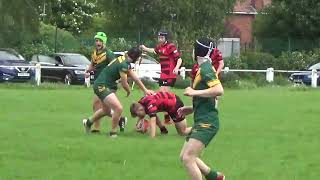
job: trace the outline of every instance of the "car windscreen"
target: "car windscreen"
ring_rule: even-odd
[[[141,64],[158,64],[158,62],[153,58],[151,56],[143,55],[142,58]]]
[[[85,56],[81,55],[63,55],[63,59],[65,64],[74,65],[89,65],[90,63],[90,62]]]
[[[0,60],[5,60],[20,61],[24,61],[24,58],[20,55],[12,52],[6,51],[1,50],[0,53]]]
[[[316,63],[318,64],[315,64],[309,67],[308,70],[316,69],[320,69],[320,63]]]
[[[57,63],[55,59],[53,57],[42,55],[38,55],[39,62],[52,64],[56,64]]]

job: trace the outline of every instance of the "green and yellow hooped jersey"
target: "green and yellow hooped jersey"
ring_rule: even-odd
[[[119,57],[111,61],[103,70],[98,77],[95,82],[95,84],[105,84],[109,89],[113,89],[116,90],[117,84],[117,82],[116,81],[120,79],[122,76],[126,76],[128,72],[131,67],[130,63],[126,60],[125,56],[119,56]]]
[[[195,121],[199,120],[210,121],[210,119],[217,119],[218,112],[216,108],[215,107],[215,98],[201,97],[195,96],[194,98],[193,96],[193,101],[194,117]],[[206,62],[202,64],[201,64],[194,79],[193,85],[193,89],[198,90],[200,90],[207,89],[221,83],[220,82],[215,71],[210,62]]]
[[[109,62],[111,62],[115,57],[114,53],[110,50],[109,49],[105,49],[104,51],[98,53],[96,49],[95,49],[92,54],[91,58],[91,62],[95,68],[95,77],[98,77],[102,70],[107,66]]]

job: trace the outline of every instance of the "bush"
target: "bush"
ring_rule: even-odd
[[[254,69],[263,70],[272,67],[274,67],[275,61],[276,63],[276,58],[272,55],[267,53],[259,52],[255,52],[247,51],[249,52],[242,53],[241,56],[242,61],[246,64],[248,69]]]
[[[225,67],[229,67],[231,69],[247,69],[248,67],[246,63],[240,58],[242,57],[238,57],[232,56],[233,57],[225,58],[224,61]]]
[[[174,87],[178,89],[184,89],[190,86],[191,84],[191,79],[189,78],[183,79],[179,77],[180,78],[177,78],[176,82]]]
[[[129,41],[123,38],[113,38],[112,40],[111,38],[109,45],[108,43],[108,48],[114,51],[126,51],[130,49],[131,47],[135,47],[138,46],[137,42],[131,41]]]
[[[69,32],[58,28],[57,31],[57,51],[59,52],[63,52],[79,50],[80,46],[80,41],[78,40]],[[40,25],[40,33],[39,42],[40,42],[47,45],[49,48],[54,49],[55,47],[56,26],[49,25],[42,23]]]
[[[300,51],[288,52],[283,52],[278,58],[276,63],[275,64],[274,68],[276,69],[295,70],[304,70],[308,68],[309,66],[320,62],[320,49],[315,49],[312,51],[307,52],[303,51],[299,52]]]
[[[21,53],[27,60],[31,60],[32,55],[37,54],[51,54],[55,51],[53,49],[48,47],[46,44],[40,43],[32,43],[30,44],[25,44],[21,46],[21,49],[19,49],[19,53]]]

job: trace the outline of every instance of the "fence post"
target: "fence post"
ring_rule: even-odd
[[[85,81],[84,82],[86,87],[89,88],[91,84],[90,85],[90,81],[91,77],[89,76],[91,76],[89,72],[87,72],[87,71],[89,67],[88,65],[85,70],[85,74],[84,75],[85,77]]]
[[[35,69],[35,78],[37,86],[40,86],[41,80],[41,64],[39,63],[37,63]]]
[[[316,69],[312,69],[311,78],[311,86],[315,88],[316,86],[317,88],[317,77],[318,79],[317,70]]]
[[[186,68],[185,67],[181,67],[180,70],[180,77],[181,75],[182,79],[185,79],[186,73],[185,72]]]
[[[269,82],[269,83],[274,81],[274,69],[272,68],[267,68],[266,77],[267,82]]]
[[[223,70],[224,73],[228,73],[230,69],[228,68],[230,67],[225,67]]]

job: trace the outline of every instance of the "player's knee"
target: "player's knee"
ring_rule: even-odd
[[[115,107],[114,110],[114,111],[118,113],[122,113],[123,109],[122,105],[119,105]]]
[[[178,130],[178,134],[181,136],[185,136],[188,135],[184,132],[186,131]]]
[[[195,158],[194,157],[187,153],[183,153],[180,155],[180,159],[183,163],[184,164],[192,163]]]

